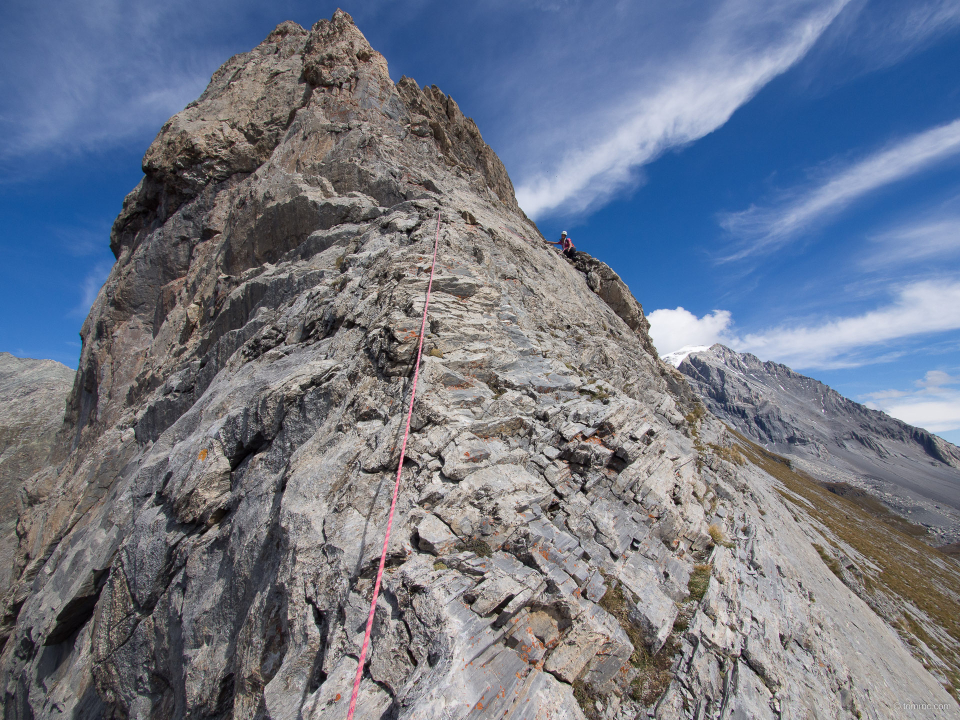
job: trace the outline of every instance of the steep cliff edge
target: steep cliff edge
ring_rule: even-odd
[[[811,520],[781,497],[782,483],[755,464],[738,464],[724,425],[697,410],[688,389],[655,357],[641,307],[611,269],[586,257],[575,267],[549,248],[517,206],[505,168],[450,97],[405,78],[393,85],[385,64],[344,12],[307,30],[285,22],[252,52],[228,60],[200,99],[166,124],[144,157],[144,180],[127,198],[110,240],[118,261],[83,327],[83,351],[62,434],[64,449],[55,468],[35,476],[20,523],[14,586],[6,598],[1,665],[5,717],[344,718],[385,524],[438,213],[441,219],[439,256],[411,441],[357,718],[634,718],[650,705],[658,717],[888,717],[904,703],[932,705],[927,717],[952,717],[959,709],[941,683],[914,658],[891,629],[833,574],[810,542]]]

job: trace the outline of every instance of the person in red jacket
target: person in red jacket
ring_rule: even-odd
[[[562,231],[560,241],[547,241],[551,244],[560,246],[560,251],[566,256],[573,259],[576,255],[576,250],[571,238],[568,236],[566,231]]]

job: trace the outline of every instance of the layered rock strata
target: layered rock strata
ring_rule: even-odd
[[[389,78],[387,66],[343,12],[307,31],[285,22],[252,52],[228,60],[200,99],[166,124],[145,157],[143,182],[128,197],[110,239],[118,260],[83,329],[84,348],[62,435],[69,441],[56,469],[23,515],[1,659],[5,717],[345,718],[385,525],[438,213],[441,219],[440,246],[420,388],[357,718],[633,718],[652,711],[657,717],[889,717],[898,703],[935,703],[929,717],[951,717],[958,706],[882,621],[829,571],[764,471],[724,460],[725,428],[711,416],[698,417],[689,394],[652,351],[642,310],[613,271],[584,257],[586,275],[552,250],[517,206],[507,173],[470,120],[439,90]]]

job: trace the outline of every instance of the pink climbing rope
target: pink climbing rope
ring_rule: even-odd
[[[347,720],[352,720],[355,712],[365,659],[368,649],[379,591],[384,570],[393,518],[399,490],[402,470],[409,433],[421,359],[423,342],[439,241],[440,219],[441,212],[438,211],[437,228],[430,275],[421,325],[413,383],[398,467],[381,557],[372,596],[371,605],[349,707]]]

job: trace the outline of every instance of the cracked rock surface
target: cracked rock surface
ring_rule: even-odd
[[[959,707],[885,624],[825,566],[765,472],[725,460],[726,428],[710,415],[697,414],[691,391],[656,358],[640,305],[610,267],[584,256],[572,264],[551,249],[518,207],[504,167],[450,97],[405,78],[397,84],[346,13],[309,30],[284,22],[258,47],[225,63],[201,98],[166,124],[145,157],[145,178],[126,200],[110,241],[118,259],[83,328],[83,351],[50,487],[20,513],[14,583],[5,600],[0,679],[6,718],[345,718],[397,467],[438,213],[441,218],[439,254],[412,428],[357,718],[593,718],[890,717],[898,703],[937,703],[927,717],[954,717]]]
[[[25,481],[35,473],[44,469],[57,440],[57,434],[63,421],[64,405],[74,379],[74,372],[60,363],[50,360],[35,360],[16,357],[6,352],[0,354],[0,594],[6,590],[10,580],[11,562],[16,546],[16,526],[18,514],[18,496]]]

